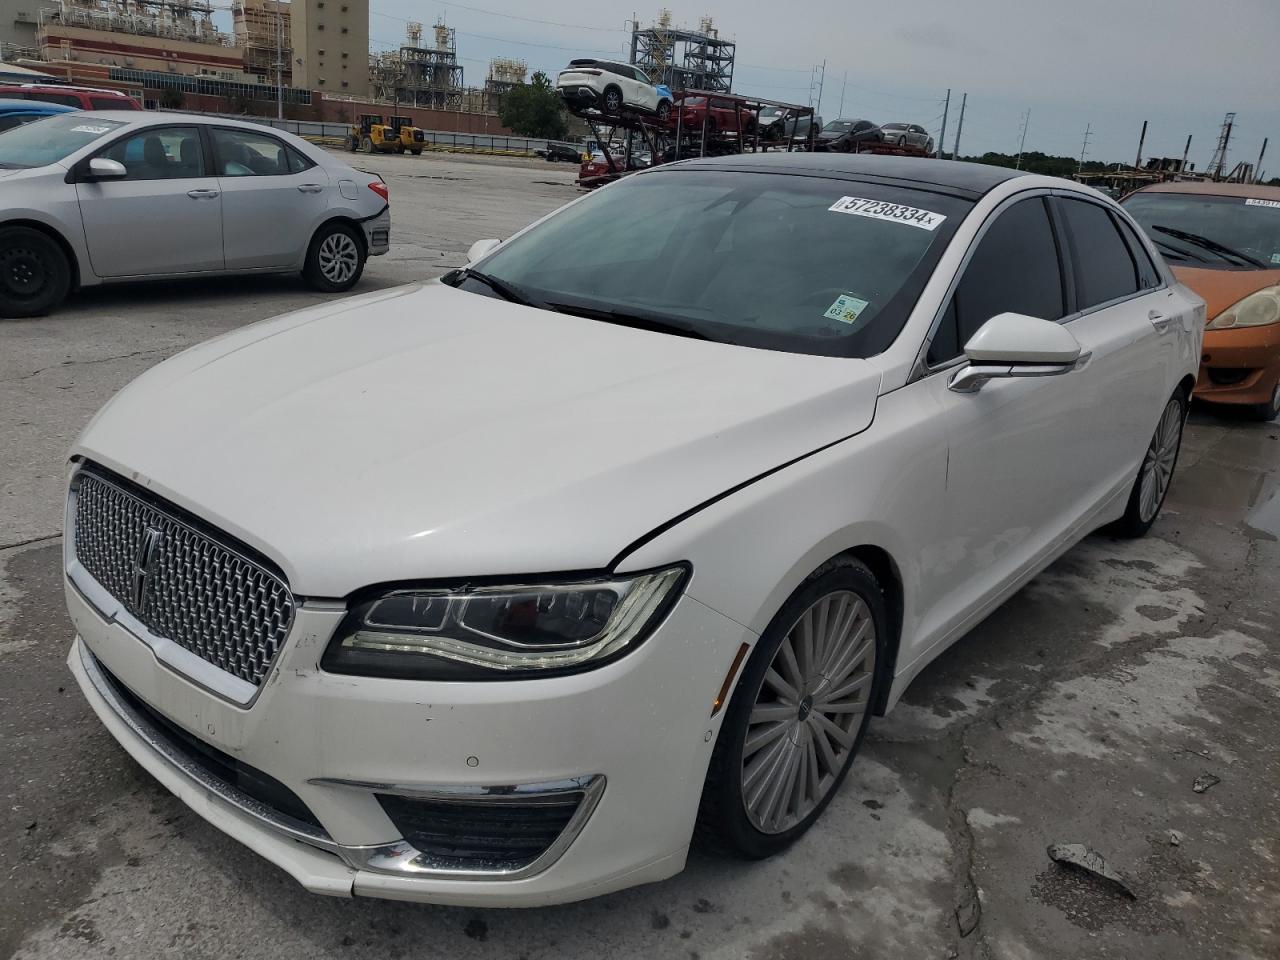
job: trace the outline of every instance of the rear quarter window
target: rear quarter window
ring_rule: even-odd
[[[124,98],[93,97],[89,97],[91,109],[98,110],[106,110],[129,109],[133,106]]]
[[[1134,260],[1110,213],[1104,207],[1087,201],[1061,198],[1058,202],[1071,238],[1078,310],[1086,310],[1097,305],[1135,294],[1139,288]]]
[[[35,100],[79,108],[83,106],[81,99],[76,95],[69,93],[64,94],[38,91],[35,91],[30,93],[27,99]]]

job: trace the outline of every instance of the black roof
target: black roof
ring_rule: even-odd
[[[944,189],[975,200],[1005,181],[1028,174],[1024,171],[989,165],[918,157],[828,152],[770,152],[703,158],[652,168],[653,174],[666,169],[704,169],[737,170],[861,180],[890,181]]]

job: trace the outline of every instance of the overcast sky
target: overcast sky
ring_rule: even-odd
[[[1187,134],[1193,135],[1190,159],[1199,169],[1209,161],[1226,111],[1238,112],[1228,161],[1255,161],[1264,136],[1273,139],[1263,166],[1280,175],[1280,0],[997,0],[698,0],[694,3],[670,0],[674,23],[694,28],[700,15],[711,14],[723,37],[738,43],[734,92],[808,104],[812,66],[827,60],[821,115],[920,122],[937,136],[946,88],[953,90],[945,147],[951,150],[961,92],[969,92],[960,152],[1017,151],[1021,114],[1030,109],[1026,149],[1078,157],[1086,124],[1092,124],[1088,159],[1133,162],[1143,119],[1150,123],[1143,155],[1181,156]],[[401,43],[405,17],[431,24],[439,15],[458,31],[457,46],[469,86],[482,84],[491,56],[517,57],[553,75],[574,55],[622,55],[629,47],[628,21],[634,11],[649,26],[660,8],[578,0],[372,0],[370,35],[375,51]]]

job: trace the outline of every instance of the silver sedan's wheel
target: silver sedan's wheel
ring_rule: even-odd
[[[1176,399],[1171,399],[1166,407],[1147,451],[1142,465],[1138,501],[1140,521],[1147,523],[1153,520],[1163,501],[1171,480],[1179,449],[1183,424],[1183,404]]]
[[[868,708],[876,665],[876,628],[870,610],[858,594],[843,589],[820,597],[802,614],[785,636],[755,695],[742,754],[741,795],[749,823],[764,834],[780,834],[796,826],[819,805],[839,781]]]
[[[318,266],[325,279],[335,284],[345,284],[355,275],[360,259],[360,252],[356,243],[347,233],[332,233],[322,241],[318,253]]]

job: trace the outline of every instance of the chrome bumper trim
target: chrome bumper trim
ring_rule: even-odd
[[[352,869],[411,878],[457,880],[520,880],[542,872],[559,860],[583,829],[605,790],[606,779],[602,774],[552,782],[507,786],[445,786],[398,784],[323,778],[308,780],[314,785],[443,800],[505,804],[528,802],[570,793],[582,793],[582,800],[557,840],[532,862],[517,869],[498,866],[462,869],[444,865],[402,840],[371,846],[347,846],[336,843],[326,832],[287,817],[211,774],[171,747],[148,720],[119,699],[84,640],[79,641],[81,664],[96,693],[127,727],[165,763],[205,791],[272,832],[338,856]]]
[[[95,691],[128,728],[168,765],[189,779],[197,786],[277,834],[341,856],[341,848],[325,832],[286,816],[245,794],[233,786],[214,776],[172,748],[149,721],[122,701],[102,672],[96,658],[82,640],[80,646],[82,666]]]

